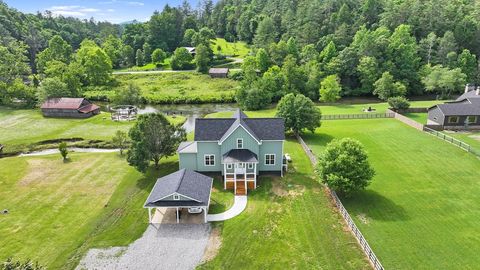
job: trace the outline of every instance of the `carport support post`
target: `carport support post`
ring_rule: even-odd
[[[150,224],[152,220],[151,213],[151,208],[146,208],[148,209],[149,218],[149,222]]]
[[[177,206],[176,211],[176,215],[177,223],[179,223],[179,210]]]
[[[204,214],[204,223],[207,223],[207,213],[208,209],[207,211],[208,207],[204,207],[204,212],[203,210]]]

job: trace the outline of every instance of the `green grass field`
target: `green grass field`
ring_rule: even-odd
[[[238,86],[238,82],[230,79],[212,79],[209,75],[192,72],[174,72],[170,73],[140,74],[119,74],[114,76],[120,85],[107,90],[99,91],[88,91],[83,94],[88,98],[111,97],[119,89],[126,86],[129,83],[134,83],[140,87],[142,91],[142,95],[147,103],[156,104],[160,104],[211,103],[234,102],[234,94]]]
[[[244,42],[239,41],[234,43],[232,42],[227,42],[225,39],[221,38],[215,38],[217,39],[211,41],[211,47],[215,54],[220,54],[220,53],[224,55],[237,57],[240,58],[244,58],[250,51],[248,45]],[[217,47],[220,46],[222,51],[218,51]]]
[[[119,130],[127,131],[132,126],[134,122],[117,122],[110,120],[110,113],[105,113],[85,119],[46,118],[41,113],[39,109],[27,110],[17,110],[4,107],[0,107],[0,144],[5,145],[4,153],[23,151],[39,147],[31,145],[47,140],[65,139],[74,138],[81,138],[85,140],[95,140],[110,141],[116,131]],[[175,124],[179,124],[184,122],[185,118],[181,116],[173,118],[168,118]]]
[[[371,269],[356,241],[350,233],[344,230],[341,218],[333,208],[320,184],[315,181],[312,168],[307,157],[296,140],[290,139],[285,144],[285,151],[291,154],[293,161],[290,165],[289,171],[284,178],[272,177],[261,177],[256,190],[249,192],[247,209],[240,215],[232,219],[218,224],[222,231],[222,245],[217,256],[211,261],[199,267],[201,269]]]
[[[80,259],[89,248],[117,245],[126,245],[140,236],[147,227],[147,212],[141,207],[157,176],[175,170],[178,163],[164,160],[161,171],[151,171],[144,176],[133,169],[116,153],[110,154],[71,154],[70,162],[64,163],[59,155],[52,155],[40,157],[4,158],[0,160],[0,205],[11,212],[6,215],[0,215],[0,233],[2,237],[2,245],[0,245],[0,262],[11,256],[20,259],[30,258],[51,269],[66,268],[74,268]]]
[[[444,131],[444,133],[470,145],[476,152],[480,154],[480,131],[456,131],[458,132],[450,131]],[[428,115],[427,113],[407,113],[406,116],[422,124],[426,124],[427,123]]]
[[[474,156],[448,143],[416,130],[394,119],[373,119],[371,120],[352,120],[324,121],[322,127],[317,130],[315,134],[306,134],[304,138],[316,154],[321,153],[328,142],[335,138],[352,137],[363,143],[369,154],[370,161],[376,171],[372,184],[364,191],[342,200],[377,255],[387,269],[476,269],[480,263],[478,252],[480,248],[480,206],[477,201],[480,190],[480,161]]]

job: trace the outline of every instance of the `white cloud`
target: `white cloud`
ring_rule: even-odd
[[[107,9],[107,12],[115,12],[115,9]]]
[[[102,10],[99,9],[86,7],[82,6],[74,5],[71,5],[67,6],[53,6],[49,8],[46,9],[50,11],[51,11],[52,14],[56,16],[62,16],[81,17],[87,17],[92,15],[97,14]]]
[[[130,1],[126,3],[129,5],[132,6],[144,6],[144,3],[142,2]]]

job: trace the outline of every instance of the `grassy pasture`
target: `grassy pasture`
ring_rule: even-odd
[[[391,269],[475,269],[480,263],[478,252],[480,248],[480,230],[478,195],[480,191],[480,161],[472,155],[448,143],[416,130],[394,119],[373,119],[371,120],[350,120],[324,121],[322,126],[313,134],[307,134],[303,137],[315,153],[320,154],[328,142],[335,138],[352,137],[362,142],[369,154],[370,160],[376,171],[376,175],[371,185],[364,191],[342,200],[357,224],[386,268]]]
[[[134,122],[117,122],[110,120],[110,113],[104,113],[85,119],[46,118],[41,113],[39,109],[31,110],[17,110],[4,107],[0,107],[0,143],[5,145],[4,153],[22,151],[30,149],[32,145],[46,140],[50,140],[76,138],[81,138],[85,140],[93,140],[110,141],[116,131],[119,130],[127,131],[132,126]],[[176,124],[184,123],[185,118],[181,116],[169,119]]]
[[[115,245],[126,245],[140,236],[147,227],[147,212],[141,207],[157,176],[176,170],[179,163],[170,160],[162,161],[162,169],[158,171],[153,170],[144,175],[140,174],[131,167],[116,153],[104,154],[71,154],[71,162],[64,163],[59,155],[36,157],[8,158],[0,159],[0,205],[10,210],[9,214],[0,216],[0,233],[2,237],[2,245],[0,245],[0,262],[10,256],[21,259],[31,258],[51,269],[74,268],[86,251],[92,247],[103,247]]]
[[[215,54],[221,54],[229,56],[233,56],[241,58],[244,58],[250,51],[249,47],[248,46],[245,42],[240,41],[234,42],[229,42],[222,38],[215,38],[217,39],[211,41],[211,45],[210,46]],[[221,51],[217,50],[218,45],[219,46],[221,47]]]
[[[118,74],[114,76],[119,83],[119,86],[102,90],[88,91],[84,93],[87,98],[100,99],[113,96],[119,88],[126,87],[128,83],[136,83],[142,90],[142,95],[147,103],[156,104],[213,103],[234,102],[234,95],[239,83],[233,80],[220,78],[212,79],[209,75],[192,72],[170,72],[168,73],[140,74]]]

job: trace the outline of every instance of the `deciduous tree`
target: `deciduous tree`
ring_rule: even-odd
[[[277,106],[277,111],[276,116],[281,117],[285,119],[285,125],[286,131],[293,131],[296,135],[306,129],[313,133],[316,128],[320,127],[321,123],[321,112],[310,99],[301,94],[296,94],[291,93],[284,96],[280,101]]]
[[[325,150],[320,156],[318,166],[318,171],[321,181],[327,185],[332,189],[346,196],[350,196],[353,192],[361,190],[368,186],[375,173],[374,169],[370,166],[367,154],[362,144],[356,140],[349,138],[345,138],[338,140],[337,138],[328,144]]]
[[[172,125],[162,113],[154,113],[152,114],[144,114],[139,116],[136,122],[129,132],[129,136],[131,140],[131,144],[127,156],[127,160],[131,166],[133,166],[142,172],[145,172],[152,160],[156,168],[158,168],[159,163],[162,158],[174,155],[180,142],[186,140],[185,130],[179,126]]]
[[[327,102],[334,102],[340,99],[340,94],[342,89],[337,75],[330,75],[325,78],[322,81],[320,85],[320,91],[319,89],[320,97],[320,101]]]

